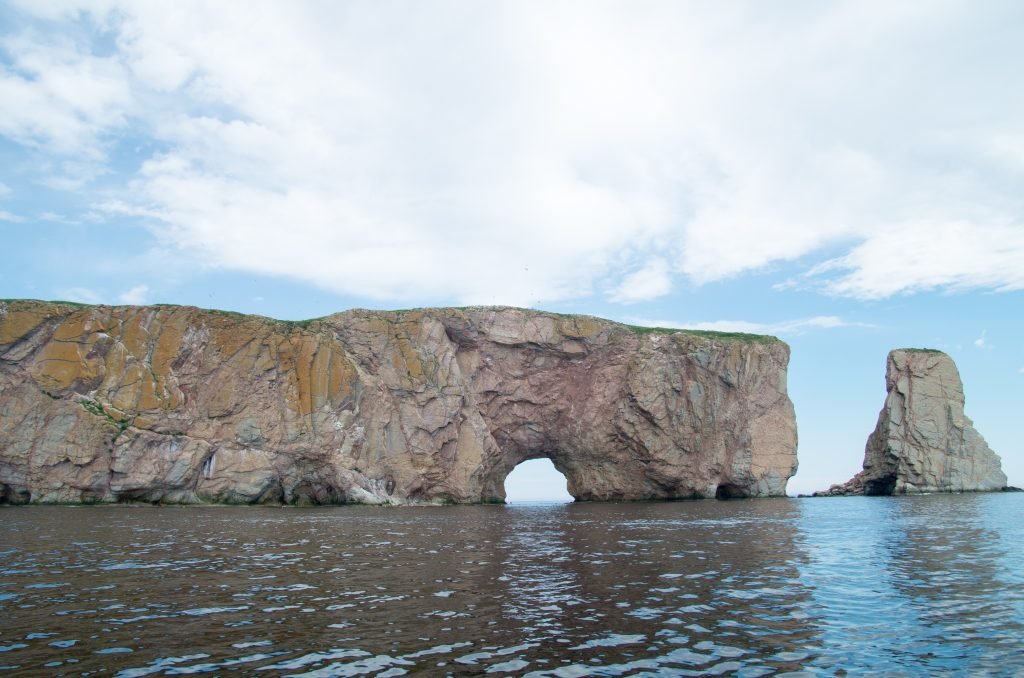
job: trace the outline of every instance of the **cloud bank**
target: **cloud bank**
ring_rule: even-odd
[[[97,177],[106,177],[97,207],[111,219],[132,219],[208,266],[283,276],[361,297],[527,304],[599,294],[624,305],[664,296],[681,281],[700,285],[796,261],[807,273],[792,283],[862,300],[930,290],[1024,289],[1024,91],[1019,86],[1021,4],[1009,2],[880,3],[612,3],[132,3],[65,0],[11,5],[0,44],[0,133],[39,158],[40,181],[68,191],[95,192]]]

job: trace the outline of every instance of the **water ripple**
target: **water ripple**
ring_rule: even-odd
[[[0,667],[17,673],[137,676],[233,672],[311,676],[488,675],[574,676],[899,674],[1011,675],[1024,673],[1024,536],[1022,495],[967,495],[891,499],[874,498],[607,505],[564,505],[392,510],[358,507],[324,509],[226,508],[127,509],[42,507],[2,511],[0,583]]]

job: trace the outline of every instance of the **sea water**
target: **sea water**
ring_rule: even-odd
[[[847,674],[948,675],[1024,675],[1024,494],[979,494],[888,498],[839,498],[615,504],[553,504],[419,508],[125,507],[13,507],[0,510],[0,670],[19,675],[293,675],[297,676],[500,675],[575,676]]]

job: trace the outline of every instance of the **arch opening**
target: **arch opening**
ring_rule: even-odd
[[[723,500],[749,498],[749,491],[744,487],[730,483],[723,483],[717,486],[715,495],[716,499]]]
[[[535,458],[520,463],[509,473],[504,482],[507,504],[539,502],[566,503],[574,501],[567,489],[567,478],[555,468],[551,460],[547,458]]]

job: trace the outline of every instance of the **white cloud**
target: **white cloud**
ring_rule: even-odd
[[[150,3],[66,1],[20,5],[39,18],[31,30],[2,38],[10,64],[0,69],[0,133],[66,163],[49,185],[76,191],[113,161],[107,152],[122,139],[151,142],[129,184],[99,200],[109,209],[145,222],[167,244],[216,267],[286,276],[358,296],[530,304],[605,290],[620,304],[666,295],[678,274],[700,284],[799,259],[813,270],[802,282],[838,295],[871,298],[928,290],[1024,288],[1024,201],[1021,197],[1024,90],[1013,88],[1024,47],[1014,30],[1013,3],[890,4],[863,0],[767,9],[761,4],[460,4]],[[116,49],[100,50],[72,30],[90,22]]]
[[[49,211],[44,211],[38,215],[37,219],[40,221],[47,221],[64,224],[75,225],[82,223],[78,220],[69,218],[65,215]]]
[[[810,273],[823,274],[841,271],[841,276],[828,280],[827,288],[836,294],[867,298],[881,298],[900,293],[939,289],[960,290],[986,288],[1002,291],[1024,289],[1024,224],[982,225],[960,222],[921,222],[904,224],[891,232],[881,233],[856,247],[848,254],[818,266]]]
[[[0,221],[5,221],[13,223],[21,223],[26,220],[22,217],[5,210],[0,210]]]
[[[987,347],[985,336],[987,334],[987,330],[983,330],[980,337],[976,338],[973,343],[976,348],[982,349]]]
[[[59,300],[90,304],[98,304],[102,303],[102,298],[98,293],[91,289],[82,287],[72,287],[58,290],[57,295]]]
[[[9,196],[12,192],[12,189],[6,184],[0,181],[0,198]]]
[[[134,305],[141,305],[146,303],[146,299],[149,289],[147,285],[138,285],[118,295],[118,301],[123,304]]]
[[[667,294],[673,289],[668,263],[663,258],[655,258],[648,262],[643,268],[628,275],[622,281],[612,292],[609,296],[610,301],[618,303],[633,303],[653,299]]]
[[[986,150],[990,156],[998,162],[1004,163],[1010,168],[1019,172],[1024,171],[1024,133],[1017,132],[1015,133],[997,133],[989,137]]]
[[[739,320],[727,320],[696,322],[685,322],[637,318],[630,319],[630,323],[642,326],[715,331],[722,332],[739,332],[755,334],[782,335],[798,335],[814,329],[829,329],[845,327],[870,327],[871,325],[855,322],[848,322],[836,316],[815,316],[808,318],[770,323],[761,323]]]
[[[26,35],[14,36],[9,35],[0,40],[0,48],[14,57],[10,65],[0,65],[0,99],[6,103],[0,110],[0,133],[17,141],[50,150],[60,154],[95,160],[103,156],[101,136],[126,124],[126,115],[133,106],[133,97],[127,75],[118,59],[113,57],[97,57],[83,51],[66,39],[44,43],[34,41]]]

